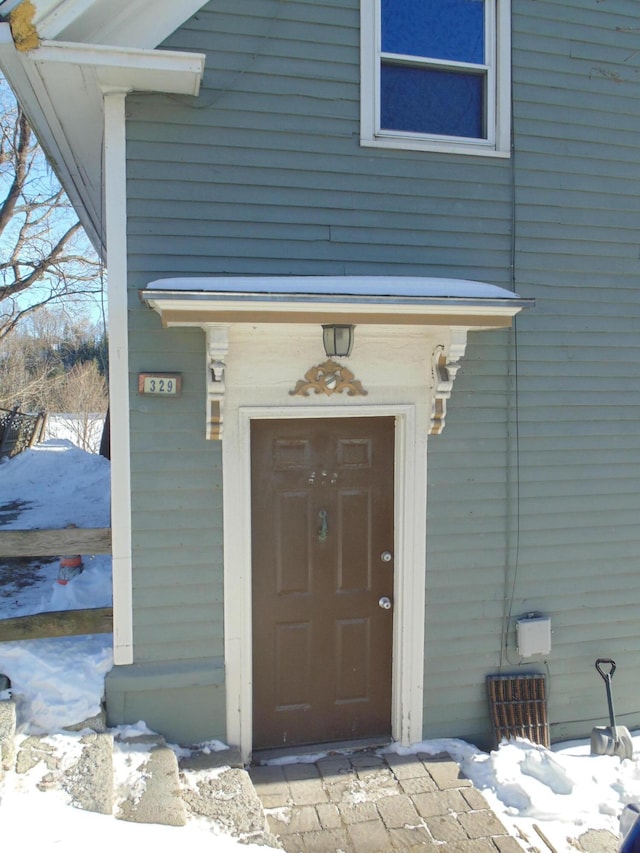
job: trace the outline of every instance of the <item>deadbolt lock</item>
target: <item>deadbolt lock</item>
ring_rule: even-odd
[[[382,562],[389,562],[392,560],[392,556],[391,552],[387,551],[383,551],[380,556]]]

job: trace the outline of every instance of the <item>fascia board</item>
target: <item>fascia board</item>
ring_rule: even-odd
[[[96,204],[95,197],[87,183],[84,164],[78,162],[66,134],[59,121],[56,109],[37,67],[33,62],[25,61],[24,55],[16,51],[10,33],[7,40],[6,34],[9,30],[9,24],[0,24],[0,66],[34,130],[51,166],[60,180],[90,239],[99,255],[103,257],[105,253],[100,224],[102,217],[100,207]]]
[[[165,92],[174,94],[197,95],[204,70],[205,55],[188,52],[111,47],[102,45],[44,41],[36,51],[29,55],[40,63],[62,63],[95,69],[97,79],[100,85],[120,87],[130,91]]]
[[[347,323],[408,326],[447,326],[477,330],[509,327],[513,317],[523,309],[523,300],[504,301],[501,305],[497,300],[476,301],[452,300],[384,300],[373,298],[369,300],[343,300],[329,296],[313,299],[303,296],[263,300],[255,299],[255,294],[243,294],[244,300],[237,293],[231,300],[228,294],[208,294],[204,299],[202,294],[167,293],[140,291],[141,300],[160,316],[165,327],[195,327],[218,323]]]
[[[121,0],[119,14],[114,8],[117,4],[100,0],[94,5],[95,11],[99,13],[94,21],[88,21],[83,29],[72,28],[69,33],[82,40],[101,43],[146,48],[155,48],[179,28],[207,3],[202,0],[140,0],[136,3],[129,0]]]
[[[78,42],[146,48],[155,48],[206,4],[206,0],[119,0],[59,0],[53,3],[49,0],[35,0],[36,12],[34,23],[41,39],[60,39]]]

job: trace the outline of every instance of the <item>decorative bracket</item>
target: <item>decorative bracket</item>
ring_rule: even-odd
[[[305,373],[304,378],[298,381],[294,389],[288,393],[292,396],[309,396],[309,392],[314,391],[316,395],[323,393],[327,396],[345,391],[350,396],[366,396],[368,392],[364,390],[360,382],[355,379],[354,375],[348,368],[330,359],[323,363],[312,367]]]
[[[451,396],[454,381],[460,366],[459,362],[465,354],[467,339],[467,331],[463,329],[451,329],[451,338],[448,347],[443,344],[436,345],[432,353],[432,370],[433,380],[430,435],[441,435],[445,425],[447,402]]]
[[[228,351],[228,326],[224,325],[207,326],[205,327],[206,335],[206,352],[207,364],[206,368],[207,384],[207,412],[205,437],[210,440],[221,440],[223,436],[223,410],[224,404],[226,359]]]

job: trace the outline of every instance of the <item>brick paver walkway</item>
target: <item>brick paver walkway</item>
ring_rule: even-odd
[[[449,755],[430,756],[425,754],[402,756],[392,753],[379,755],[371,750],[349,754],[332,754],[314,763],[255,766],[249,772],[267,815],[271,832],[278,837],[287,853],[368,853],[415,850],[445,853],[519,853],[524,849],[515,838],[509,835],[484,798],[472,785]]]

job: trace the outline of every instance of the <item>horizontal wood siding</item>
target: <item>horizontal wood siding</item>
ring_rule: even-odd
[[[638,366],[640,317],[638,229],[640,222],[638,146],[640,142],[640,44],[635,3],[558,2],[514,3],[514,199],[515,287],[520,294],[536,298],[536,308],[520,317],[504,351],[504,397],[496,412],[487,411],[478,392],[493,354],[490,338],[476,335],[456,384],[443,437],[430,446],[429,560],[427,630],[427,729],[430,734],[451,734],[450,714],[468,735],[483,741],[487,701],[481,672],[548,671],[551,738],[588,734],[592,724],[608,722],[604,688],[592,664],[598,656],[613,656],[618,663],[615,688],[617,717],[631,727],[639,725],[640,631],[638,627],[639,576],[640,370]],[[515,620],[529,612],[540,612],[552,616],[552,652],[547,661],[526,666],[516,653]],[[486,441],[487,427],[504,431],[503,464],[493,471]],[[507,501],[502,535],[498,475]],[[500,654],[500,634],[505,627],[506,645]]]
[[[417,154],[389,156],[359,146],[359,3],[305,2],[274,3],[270,0],[227,0],[209,5],[167,42],[167,47],[207,52],[204,86],[198,99],[130,97],[130,110],[137,118],[129,125],[130,189],[131,269],[146,274],[350,274],[386,272],[454,275],[482,278],[499,270],[502,283],[508,280],[508,249],[509,169],[502,163],[470,163],[464,158],[425,157]],[[163,254],[156,253],[159,239],[171,236]],[[149,217],[148,200],[153,199],[153,217]]]
[[[131,295],[135,652],[143,660],[222,654],[222,546],[220,446],[204,441],[204,373],[202,332],[162,330],[158,318],[138,305],[136,290],[158,276],[234,274],[386,274],[464,277],[510,287],[538,302],[510,332],[473,333],[454,391],[443,436],[430,439],[424,736],[462,736],[486,742],[489,730],[484,678],[499,671],[549,671],[551,736],[583,734],[607,716],[602,686],[592,664],[598,655],[617,658],[616,707],[622,723],[640,725],[640,632],[638,628],[640,512],[640,299],[638,295],[640,212],[640,43],[636,0],[513,1],[514,158],[504,159],[361,148],[359,144],[359,5],[357,0],[219,0],[208,5],[166,43],[171,48],[206,52],[205,80],[199,98],[135,95],[128,97],[129,252]],[[523,667],[515,648],[515,616],[538,611],[552,616],[553,648],[548,662]],[[135,373],[151,369],[182,371],[185,391],[179,400],[156,400],[135,395]]]
[[[136,662],[171,661],[223,656],[222,528],[221,459],[220,444],[204,440],[205,399],[203,334],[201,330],[160,330],[150,311],[138,309],[135,299],[130,300],[131,353],[132,495],[134,638]],[[176,400],[138,395],[137,372],[172,370],[182,374],[182,393]]]
[[[608,722],[604,687],[593,666],[596,657],[611,656],[618,662],[615,685],[616,709],[621,722],[635,728],[639,723],[640,631],[638,626],[640,530],[637,523],[640,509],[640,386],[638,370],[640,314],[638,230],[640,223],[640,109],[640,36],[637,5],[629,0],[608,4],[572,2],[526,4],[514,23],[515,93],[517,232],[516,236],[518,289],[535,295],[539,307],[518,326],[520,349],[518,392],[520,453],[519,510],[519,556],[513,552],[508,580],[515,583],[514,614],[536,609],[552,614],[553,650],[548,663],[551,676],[551,735],[556,738],[587,731],[592,722]]]

